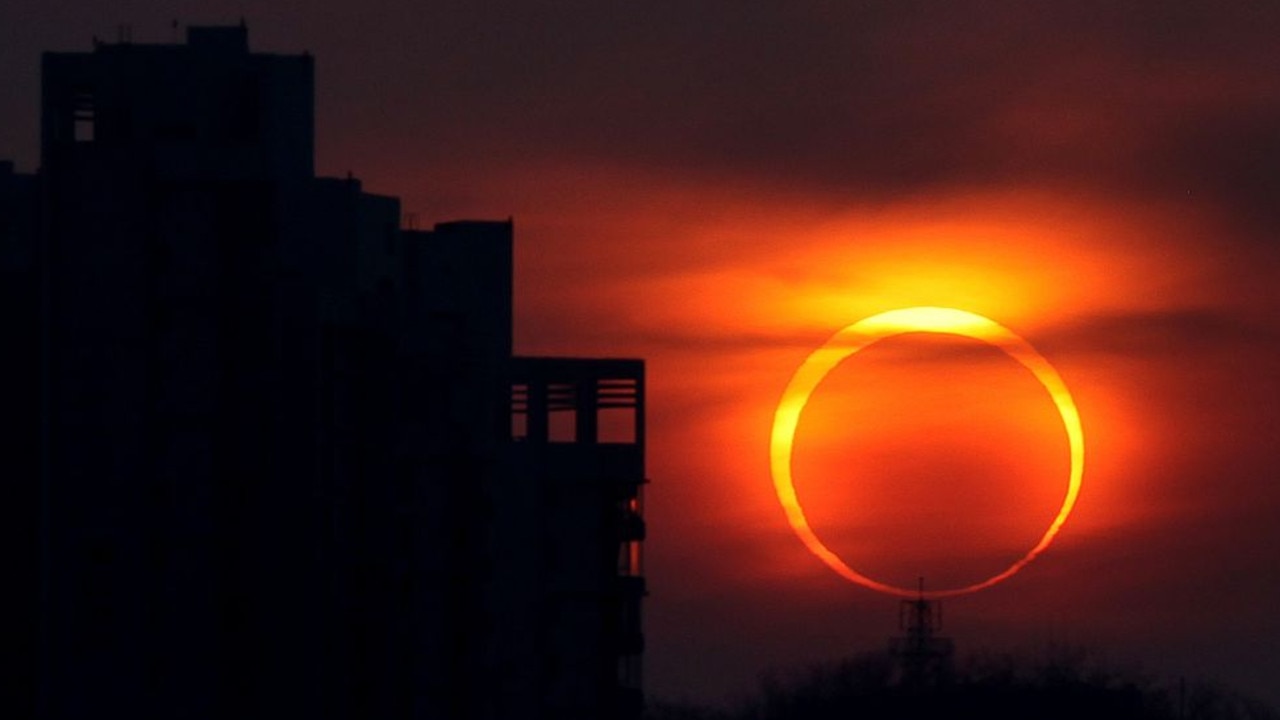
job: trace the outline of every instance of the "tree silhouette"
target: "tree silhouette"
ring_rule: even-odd
[[[887,653],[869,653],[782,673],[772,671],[762,676],[756,695],[734,710],[716,710],[678,703],[651,702],[647,715],[650,720],[864,720],[927,718],[956,718],[1066,720],[1280,720],[1277,710],[1215,684],[1205,682],[1160,684],[1136,672],[1123,672],[1107,665],[1096,654],[1080,648],[1055,646],[1030,655],[986,653],[970,656],[928,687],[903,685],[896,673],[894,657]]]

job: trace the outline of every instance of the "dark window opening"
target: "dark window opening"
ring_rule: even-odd
[[[78,143],[86,143],[95,141],[96,131],[96,108],[92,91],[80,90],[75,93],[73,100],[73,140]]]

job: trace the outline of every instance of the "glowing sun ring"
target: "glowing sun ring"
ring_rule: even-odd
[[[1026,341],[1003,326],[981,315],[956,309],[932,307],[916,307],[888,311],[863,319],[844,328],[811,354],[797,370],[785,390],[777,408],[771,434],[771,468],[776,493],[794,531],[809,549],[837,573],[851,581],[881,592],[906,597],[915,597],[918,591],[882,583],[856,571],[822,543],[810,527],[795,492],[791,468],[793,441],[799,418],[812,393],[829,372],[847,357],[884,338],[911,332],[951,334],[980,340],[998,348],[1028,369],[1049,393],[1060,415],[1068,437],[1071,463],[1067,492],[1059,511],[1035,546],[1005,570],[982,581],[963,587],[925,592],[927,597],[944,597],[974,592],[994,585],[1014,575],[1049,546],[1071,512],[1081,487],[1084,455],[1083,436],[1078,411],[1066,386],[1054,368]]]

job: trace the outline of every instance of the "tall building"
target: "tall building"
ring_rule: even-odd
[[[230,718],[625,718],[639,715],[644,465],[644,375],[641,361],[513,357],[512,348],[512,222],[447,222],[427,231],[401,229],[399,200],[365,193],[357,180],[314,177],[312,58],[251,53],[244,27],[192,28],[184,45],[99,44],[90,53],[49,53],[44,57],[41,170],[29,177],[0,165],[0,271],[16,279],[3,297],[5,316],[33,348],[5,366],[9,385],[29,388],[3,420],[28,509],[27,573],[38,578],[28,645],[37,649],[34,703],[39,717]]]
[[[36,248],[38,209],[38,190],[35,176],[15,173],[11,163],[0,162],[0,335],[5,339],[0,359],[0,454],[5,466],[3,499],[0,503],[0,552],[10,610],[0,621],[0,664],[13,669],[0,677],[0,705],[10,717],[34,717],[35,658],[38,645],[37,618],[39,607],[39,541],[40,494],[38,482],[39,437],[37,421],[40,409],[37,378],[40,374]]]

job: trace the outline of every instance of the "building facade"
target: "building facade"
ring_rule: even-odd
[[[38,717],[593,718],[636,717],[640,709],[642,488],[644,481],[644,373],[640,361],[514,357],[512,346],[512,222],[447,222],[427,231],[401,229],[399,200],[365,193],[358,180],[314,176],[312,58],[251,53],[244,27],[192,28],[184,45],[100,44],[90,53],[47,53],[43,65],[41,170],[28,177],[0,165],[0,266],[5,276],[4,317],[29,350],[10,358],[5,377],[19,402],[1,418],[22,483],[18,551],[35,592],[25,651],[37,657],[29,701]]]

